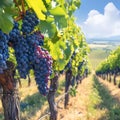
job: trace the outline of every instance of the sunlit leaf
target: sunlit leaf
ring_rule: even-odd
[[[54,17],[50,16],[47,16],[46,21],[47,22],[53,23],[52,22],[54,21]]]
[[[71,46],[67,44],[66,43],[66,48],[64,52],[65,56],[66,54],[66,59],[70,58],[72,51]]]
[[[47,35],[51,38],[54,37],[55,33],[56,35],[57,30],[56,25],[53,23],[45,21],[41,21],[40,24],[40,29],[42,33],[44,33],[49,34]]]
[[[64,69],[64,68],[66,64],[66,63],[65,59],[61,59],[57,60],[58,65],[58,69],[59,71]]]
[[[50,53],[52,56],[54,60],[63,59],[63,54],[60,48],[60,46],[59,41],[55,43],[55,44],[51,42],[49,43],[50,47]]]
[[[67,27],[67,18],[66,20],[65,16],[55,16],[55,22],[57,25],[59,29],[61,29]]]
[[[56,6],[58,7],[52,8],[54,9],[49,10],[50,14],[53,15],[58,16],[56,15],[61,16],[65,16],[66,14],[66,13],[62,7]]]
[[[51,1],[52,0],[46,0],[46,2],[48,5]]]
[[[81,3],[81,0],[74,0],[74,4],[77,5],[75,6],[79,8]]]
[[[43,12],[47,12],[47,10],[42,0],[26,0],[27,4],[28,2],[29,7],[30,7],[35,11],[37,15],[40,20],[45,20],[46,18],[45,14],[43,14]]]

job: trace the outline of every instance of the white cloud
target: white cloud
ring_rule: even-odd
[[[115,5],[111,2],[107,4],[104,9],[104,14],[101,14],[99,11],[95,10],[91,10],[88,15],[88,17],[81,26],[87,38],[107,38],[115,36],[120,36],[120,10],[117,9]]]

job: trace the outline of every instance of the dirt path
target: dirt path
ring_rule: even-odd
[[[63,102],[59,103],[60,108],[58,110],[58,120],[120,120],[120,89],[119,89],[112,84],[105,81],[101,79],[97,79],[93,74],[87,78],[83,80],[82,84],[79,85],[77,89],[77,93],[75,97],[70,97],[70,99],[69,104],[67,109],[64,109]]]
[[[119,104],[120,102],[120,90],[117,86],[113,85],[114,84],[100,78],[98,78],[100,83],[102,83],[109,91],[112,96],[117,100],[118,100]]]
[[[67,109],[64,109],[63,102],[59,103],[60,108],[58,110],[58,120],[84,120],[83,118],[86,116],[87,112],[87,105],[89,100],[89,96],[91,92],[92,82],[91,83],[92,75],[82,81],[82,84],[79,84],[79,85],[77,89],[77,93],[75,97],[70,97],[70,99],[69,104]]]

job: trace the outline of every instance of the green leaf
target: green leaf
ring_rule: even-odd
[[[0,17],[1,15],[0,20],[0,30],[1,28],[3,32],[8,33],[9,33],[10,29],[11,30],[13,26],[13,21],[12,16],[9,15],[4,13],[0,8]]]
[[[57,0],[57,1],[60,5],[64,5],[65,1],[66,0]]]
[[[13,12],[15,11],[15,8],[13,8],[13,4],[14,5],[12,0],[1,0],[0,5],[0,30],[1,28],[3,32],[7,33],[12,29],[13,25],[13,18],[12,17],[17,13]]]
[[[61,39],[59,39],[60,48],[63,50],[67,49],[66,48],[66,44],[63,38],[61,36]]]
[[[8,7],[12,6],[13,2],[13,0],[0,0],[0,8],[3,7],[7,7],[10,6]]]
[[[61,37],[58,33],[58,32],[57,30],[54,36],[51,41],[53,42],[51,43],[55,43],[62,40],[60,40]],[[59,43],[60,43],[61,42],[59,42]]]
[[[50,10],[49,11],[51,15],[60,16],[65,16],[66,14],[66,13],[62,7],[57,6],[57,7],[54,8]]]
[[[75,11],[76,9],[76,8],[75,4],[72,4],[69,9],[71,11]]]
[[[55,43],[52,43],[50,40],[49,43],[48,43],[50,47],[50,53],[52,56],[54,60],[63,59],[63,54],[60,48],[60,44],[59,41]]]
[[[43,13],[43,12],[47,12],[47,10],[42,0],[26,0],[27,3],[29,7],[31,7],[35,12],[40,20],[45,20],[46,18],[46,17]]]
[[[54,71],[50,77],[50,79],[53,79],[55,75]]]
[[[67,42],[66,46],[67,46],[64,52],[64,53],[66,57],[66,59],[69,59],[71,55],[72,52],[71,47]]]
[[[81,0],[74,0],[74,4],[79,8],[81,3]]]
[[[46,0],[46,3],[50,3],[51,0]]]
[[[14,49],[10,47],[9,48],[9,56],[8,60],[11,61],[16,65],[17,65],[16,58],[15,59]]]
[[[49,34],[47,35],[51,38],[54,37],[55,33],[56,35],[57,29],[55,24],[50,22],[49,20],[49,22],[45,21],[41,21],[40,24],[40,26],[39,26],[42,33]]]
[[[65,67],[67,63],[65,62],[68,62],[64,59],[59,59],[58,61],[57,59],[58,69],[59,71],[63,70]]]
[[[69,90],[71,91],[69,92],[72,97],[76,96],[76,94],[77,92],[75,87],[73,87]]]
[[[46,22],[51,23],[54,21],[54,17],[50,16],[47,16]]]
[[[14,8],[10,6],[11,7],[6,7],[4,8],[5,14],[9,14],[11,16],[15,16],[16,15],[17,16],[18,15],[18,11]]]
[[[55,16],[55,22],[57,25],[59,29],[61,29],[67,27],[67,18],[64,16]]]

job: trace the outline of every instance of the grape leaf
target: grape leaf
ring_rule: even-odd
[[[64,59],[59,59],[58,61],[57,59],[58,69],[59,71],[63,70],[65,68],[66,64],[67,61]]]
[[[7,7],[10,6],[8,7],[12,6],[13,2],[13,0],[0,0],[0,8],[3,7]]]
[[[74,0],[74,4],[77,5],[75,6],[79,8],[81,4],[81,0]]]
[[[12,16],[8,15],[10,14],[5,14],[2,10],[1,8],[0,11],[0,17],[1,15],[0,20],[0,28],[1,28],[3,32],[7,33],[12,29],[13,25],[13,21]]]
[[[26,0],[27,3],[29,7],[30,7],[35,11],[37,15],[40,20],[45,20],[46,18],[45,14],[42,12],[47,12],[47,10],[42,0]]]
[[[66,45],[66,50],[65,48],[64,53],[66,57],[66,59],[69,59],[71,55],[72,51],[71,47],[67,42]]]
[[[44,33],[49,34],[47,35],[51,38],[54,37],[54,36],[57,31],[56,25],[53,23],[49,21],[50,22],[45,21],[41,21],[39,26],[42,33]]]
[[[63,54],[60,48],[60,44],[59,41],[55,43],[52,43],[50,40],[49,42],[50,50],[50,54],[51,54],[54,60],[63,59]]]
[[[57,6],[57,7],[54,8],[50,10],[49,11],[51,15],[60,16],[66,16],[66,13],[62,7]]]
[[[57,25],[59,29],[61,29],[67,27],[67,18],[64,16],[55,16],[55,22]]]

